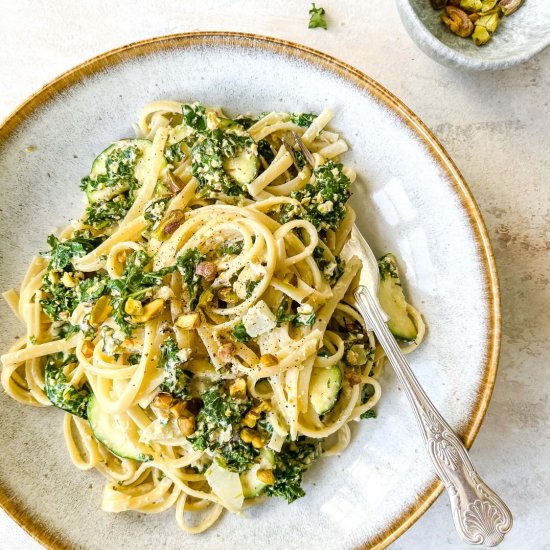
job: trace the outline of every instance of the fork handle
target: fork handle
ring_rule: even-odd
[[[394,369],[414,412],[430,458],[434,467],[448,492],[455,526],[458,532],[467,543],[491,546],[498,545],[512,526],[512,514],[499,496],[485,484],[476,471],[465,447],[429,399],[414,375],[396,340],[385,323],[380,310],[368,289],[360,285],[354,293],[358,307],[368,325],[372,328],[390,363]]]

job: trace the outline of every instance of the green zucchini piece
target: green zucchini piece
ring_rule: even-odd
[[[338,399],[342,383],[342,371],[338,365],[334,365],[329,368],[314,367],[312,371],[309,390],[310,392],[310,402],[313,408],[318,415],[322,415],[328,413],[335,405]]]
[[[257,174],[259,167],[259,162],[258,155],[252,151],[248,150],[243,150],[235,158],[228,158],[223,160],[223,167],[226,173],[239,184],[245,185],[253,181]]]
[[[88,418],[94,436],[114,454],[122,458],[132,459],[138,461],[148,461],[154,459],[150,453],[151,449],[144,444],[138,441],[137,428],[134,423],[126,413],[110,414],[103,410],[100,406],[95,396],[93,395],[89,398],[87,410]]]
[[[275,462],[274,452],[267,448],[263,448],[260,454],[260,462],[254,465],[248,472],[240,475],[241,484],[243,489],[243,494],[246,500],[257,497],[261,494],[267,485],[258,479],[257,474],[258,470],[262,469],[263,470],[273,469]]]
[[[86,193],[90,204],[97,202],[107,201],[118,195],[127,191],[129,187],[127,181],[113,186],[105,186],[100,189],[94,189],[94,184],[98,177],[107,173],[106,164],[107,159],[116,149],[125,149],[131,146],[137,146],[141,151],[141,156],[137,161],[134,175],[141,186],[146,173],[146,158],[151,145],[150,140],[136,139],[124,139],[113,143],[101,153],[94,160],[90,174],[90,181],[86,189]]]
[[[416,326],[407,313],[407,305],[400,279],[396,259],[394,255],[390,253],[384,256],[378,261],[380,276],[379,301],[383,309],[390,318],[388,322],[388,327],[394,336],[399,339],[405,341],[414,341],[418,333]]]

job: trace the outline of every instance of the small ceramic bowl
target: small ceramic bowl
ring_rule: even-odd
[[[530,59],[550,45],[550,0],[526,0],[519,10],[507,17],[502,17],[500,25],[489,42],[483,46],[476,46],[470,38],[462,38],[455,35],[440,22],[441,11],[432,9],[429,0],[396,0],[399,13],[406,30],[422,51],[436,61],[449,67],[475,71],[506,69]]]

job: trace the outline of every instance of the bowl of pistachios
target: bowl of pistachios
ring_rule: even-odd
[[[440,63],[449,67],[475,71],[506,69],[529,60],[550,45],[550,0],[396,0],[399,13],[406,30],[423,52]]]

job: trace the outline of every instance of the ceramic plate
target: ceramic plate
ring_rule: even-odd
[[[45,236],[82,210],[79,178],[87,173],[94,157],[111,141],[132,134],[131,125],[142,105],[155,99],[178,99],[225,106],[234,114],[269,110],[318,111],[329,105],[336,113],[333,125],[351,145],[345,160],[360,174],[352,200],[359,217],[359,225],[378,254],[393,250],[400,258],[411,301],[424,313],[429,329],[425,344],[411,356],[412,367],[432,400],[469,446],[473,442],[489,402],[496,372],[500,331],[497,280],[490,246],[479,211],[458,170],[429,130],[409,109],[372,79],[339,61],[305,47],[269,38],[229,33],[198,33],[151,39],[104,54],[66,73],[33,96],[0,128],[1,244],[1,289],[19,285],[31,255],[45,248]],[[394,540],[426,510],[441,490],[428,461],[409,406],[389,367],[382,378],[383,392],[377,418],[355,425],[353,442],[341,457],[322,459],[305,478],[306,497],[291,505],[274,498],[239,517],[226,513],[216,526],[200,536],[191,537],[179,531],[172,512],[151,516],[135,513],[112,515],[99,511],[103,479],[96,472],[81,472],[71,464],[62,436],[60,410],[28,408],[0,395],[0,504],[46,547],[100,549],[200,548],[217,549],[341,549],[382,547]],[[3,351],[22,330],[3,303],[0,315],[0,343]]]

